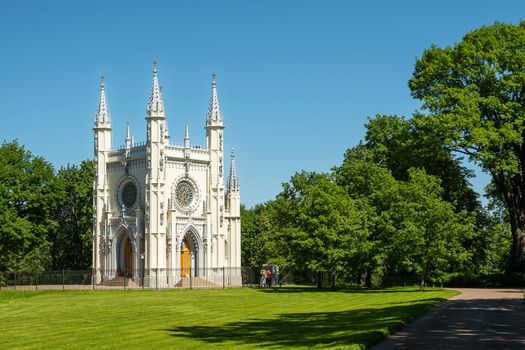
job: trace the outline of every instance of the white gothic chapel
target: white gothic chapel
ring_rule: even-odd
[[[154,62],[153,80],[145,118],[147,123],[147,142],[135,144],[128,125],[124,147],[112,148],[111,136],[112,130],[106,97],[105,85],[102,79],[99,104],[94,123],[94,146],[95,166],[94,189],[93,265],[96,284],[126,276],[137,286],[156,286],[164,288],[179,286],[184,278],[198,278],[202,280],[213,281],[228,270],[228,284],[241,285],[240,260],[240,189],[232,150],[230,173],[225,186],[224,175],[224,126],[217,95],[215,75],[213,75],[210,103],[206,118],[206,147],[191,146],[187,123],[183,143],[177,145],[170,142],[162,92],[157,75],[157,66]]]

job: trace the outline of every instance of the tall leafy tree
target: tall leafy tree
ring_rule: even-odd
[[[47,238],[47,232],[57,225],[51,218],[55,195],[53,190],[54,168],[41,157],[37,157],[16,142],[3,143],[0,149],[0,270],[8,271],[23,270],[30,270],[34,271],[47,269],[50,265],[50,244]]]
[[[285,228],[286,235],[280,237],[286,239],[290,255],[298,266],[303,266],[310,271],[318,274],[318,287],[321,287],[321,275],[328,272],[331,276],[332,285],[335,285],[335,276],[345,270],[345,262],[360,251],[360,247],[363,240],[362,236],[366,234],[366,227],[362,213],[344,189],[336,184],[329,174],[322,174],[301,172],[294,175],[288,183],[284,184],[284,191],[279,195],[290,203],[291,225]]]
[[[63,167],[57,172],[54,185],[56,196],[55,209],[52,216],[58,224],[54,229],[49,231],[49,238],[51,245],[52,269],[87,269],[91,266],[92,254],[92,233],[93,199],[92,194],[94,170],[93,161],[84,161],[78,166],[71,166]]]
[[[353,256],[352,266],[365,276],[365,285],[370,289],[373,285],[373,276],[378,278],[385,273],[386,264],[391,258],[392,253],[398,251],[386,242],[395,242],[392,228],[396,225],[391,218],[390,211],[398,199],[398,183],[389,169],[375,161],[374,152],[363,145],[359,145],[346,151],[342,166],[334,168],[335,177],[337,184],[346,190],[349,196],[355,200],[359,207],[365,214],[365,218],[367,225],[367,234],[362,242],[359,252]]]
[[[516,25],[500,23],[479,28],[469,33],[458,43],[451,47],[442,48],[434,46],[424,51],[422,57],[417,59],[415,69],[409,84],[413,97],[423,100],[423,106],[429,114],[420,116],[415,120],[419,125],[432,131],[451,149],[466,155],[491,174],[494,187],[503,200],[508,211],[513,241],[510,256],[510,269],[525,271],[525,57],[525,21]]]
[[[259,204],[251,209],[246,209],[244,205],[241,205],[241,226],[241,258],[242,266],[246,267],[257,268],[267,262],[268,253],[265,247],[266,235],[272,228],[267,208],[268,204]]]
[[[409,169],[409,180],[401,185],[401,200],[397,203],[396,212],[401,224],[400,231],[409,250],[404,249],[404,257],[400,260],[405,263],[406,267],[419,274],[422,287],[429,279],[443,281],[448,273],[461,270],[463,265],[469,260],[470,254],[465,248],[463,243],[472,236],[475,228],[474,221],[466,212],[456,213],[452,204],[443,200],[440,182],[437,178],[427,175],[423,169]]]

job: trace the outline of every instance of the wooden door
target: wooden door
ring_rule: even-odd
[[[124,250],[125,272],[127,277],[132,277],[132,255],[131,242],[130,242],[128,237],[126,237],[125,240],[124,245],[125,243]]]
[[[180,263],[181,271],[181,276],[183,277],[187,277],[190,275],[191,267],[191,258],[188,239],[189,238],[185,237],[184,242],[183,248],[181,251]]]

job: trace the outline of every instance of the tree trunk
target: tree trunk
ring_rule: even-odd
[[[331,288],[334,289],[336,288],[336,272],[332,272],[331,275]]]
[[[318,272],[317,275],[317,288],[321,289],[322,287],[322,272]]]
[[[365,285],[367,289],[371,289],[372,287],[372,271],[371,269],[367,269],[365,273],[366,273],[365,278]]]
[[[511,222],[512,240],[512,245],[510,255],[509,272],[525,272],[525,221],[517,219],[513,225]],[[520,217],[525,218],[523,215]]]
[[[508,272],[525,272],[525,203],[519,199],[522,197],[509,191],[503,193],[507,208],[508,211],[512,237],[512,245],[509,258],[509,263]]]
[[[426,282],[427,268],[427,264],[425,264],[421,277],[420,287],[420,291],[422,291],[425,286]]]

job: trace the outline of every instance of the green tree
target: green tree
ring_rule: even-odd
[[[53,213],[53,219],[59,224],[49,232],[49,239],[51,243],[52,269],[86,269],[91,266],[92,254],[92,228],[93,206],[93,184],[94,170],[93,161],[84,161],[78,166],[69,166],[61,168],[56,175],[54,186],[56,193],[55,209]]]
[[[445,201],[441,198],[443,191],[437,178],[428,175],[422,170],[412,168],[409,172],[409,181],[401,186],[401,200],[397,205],[396,211],[402,222],[402,233],[410,250],[404,250],[406,267],[418,273],[422,287],[430,278],[434,281],[443,281],[450,272],[461,270],[463,264],[467,262],[470,256],[469,252],[463,247],[463,242],[471,237],[475,229],[474,221],[465,212],[455,213],[452,204]]]
[[[38,271],[47,269],[50,265],[50,245],[47,239],[47,231],[57,225],[51,218],[55,195],[53,189],[53,167],[41,157],[34,156],[22,146],[15,142],[3,143],[0,149],[0,269],[5,271],[26,270]]]
[[[242,266],[254,268],[258,268],[263,264],[267,262],[268,255],[265,248],[265,236],[271,229],[271,225],[267,210],[267,204],[259,204],[251,209],[246,209],[244,205],[241,205],[241,236],[241,258]]]
[[[525,95],[522,90],[525,85],[525,21],[517,25],[497,23],[491,26],[484,26],[469,33],[458,43],[451,47],[442,48],[435,46],[425,50],[421,58],[416,61],[415,70],[409,84],[413,97],[423,100],[423,107],[428,111],[428,115],[421,115],[416,118],[418,125],[431,131],[451,149],[464,154],[491,174],[494,187],[503,200],[509,215],[509,219],[512,235],[512,243],[509,266],[511,270],[525,270]]]
[[[392,253],[398,251],[386,242],[394,242],[395,224],[391,218],[390,211],[398,199],[398,182],[392,175],[390,170],[375,161],[374,153],[362,144],[346,151],[342,166],[334,168],[335,177],[338,185],[345,189],[350,197],[354,199],[359,207],[365,214],[367,229],[367,234],[361,244],[359,252],[353,256],[352,269],[358,271],[357,280],[361,279],[359,274],[364,273],[366,287],[370,288],[380,283],[380,278],[385,272],[387,262],[392,260]]]
[[[303,266],[311,272],[317,273],[318,287],[321,287],[322,281],[321,277],[323,273],[330,273],[332,286],[335,286],[335,281],[337,274],[345,270],[345,262],[354,255],[359,253],[363,235],[366,235],[366,227],[363,216],[345,190],[336,184],[328,174],[319,174],[302,172],[294,175],[288,183],[284,184],[284,191],[279,195],[291,203],[293,217],[291,221],[292,225],[286,228],[286,239],[290,250],[290,254],[298,266]]]
[[[444,190],[443,198],[454,205],[458,212],[462,210],[481,212],[481,206],[478,200],[478,196],[469,183],[469,179],[473,176],[472,172],[460,164],[461,158],[456,158],[452,153],[435,134],[418,126],[413,119],[407,120],[402,117],[391,115],[378,115],[374,118],[370,119],[366,125],[366,146],[373,151],[375,161],[387,167],[392,173],[396,179],[406,181],[408,177],[408,171],[412,168],[422,168],[430,175],[438,177]]]

